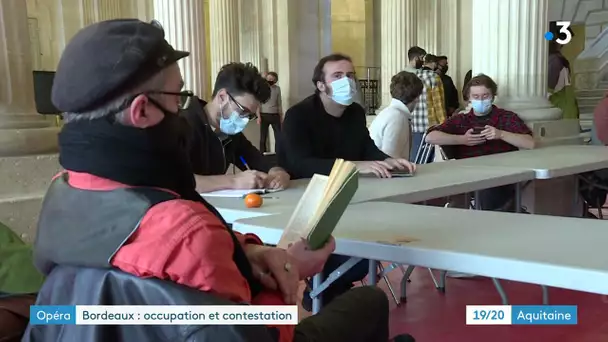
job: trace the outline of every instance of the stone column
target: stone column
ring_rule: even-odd
[[[36,113],[34,101],[31,47],[30,44],[26,1],[21,0],[1,0],[0,5],[0,33],[2,37],[0,41],[0,92],[0,156],[15,156],[57,152],[57,128],[53,126],[52,121]]]
[[[278,67],[277,62],[277,12],[276,0],[261,0],[261,5],[262,33],[262,58],[266,61],[268,69],[267,71],[276,71]]]
[[[382,38],[381,45],[381,78],[382,106],[388,105],[391,99],[390,92],[390,81],[392,77],[399,72],[404,70],[408,63],[407,52],[410,47],[413,46],[416,38],[416,21],[415,0],[383,0],[381,3],[381,34]]]
[[[416,44],[426,50],[428,54],[438,55],[439,41],[439,31],[442,26],[446,26],[446,23],[440,22],[439,7],[439,0],[417,0],[416,2],[417,30]]]
[[[179,50],[188,51],[192,54],[188,57],[183,59],[178,62],[182,73],[185,85],[184,88],[188,90],[192,90],[195,94],[204,97],[207,91],[208,83],[207,72],[204,16],[204,9],[203,2],[199,0],[154,0],[154,17],[162,24],[165,31],[166,39],[173,47]]]
[[[547,99],[547,54],[548,44],[543,35],[548,29],[548,0],[519,0],[499,1],[473,0],[472,18],[485,18],[475,22],[472,32],[472,41],[473,51],[472,55],[473,75],[483,73],[493,78],[498,85],[497,104],[515,112],[527,122],[556,120],[561,118],[561,110],[553,107]]]
[[[244,63],[249,62],[256,66],[262,72],[261,51],[262,28],[261,26],[261,0],[239,0],[240,44],[240,61]]]
[[[210,27],[211,67],[212,83],[215,83],[215,76],[223,65],[232,62],[236,62],[240,60],[239,43],[239,29],[238,0],[210,0]]]

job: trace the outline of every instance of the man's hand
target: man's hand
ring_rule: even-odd
[[[285,189],[289,186],[290,178],[289,174],[282,170],[271,170],[266,181],[266,189]]]
[[[233,175],[233,189],[261,189],[265,187],[266,181],[268,177],[267,173],[252,170],[249,170]]]
[[[405,159],[399,158],[388,158],[384,160],[384,161],[391,166],[391,170],[408,170],[411,174],[415,173],[416,168],[415,164],[412,163]]]
[[[287,251],[279,248],[251,244],[245,246],[245,252],[250,263],[255,277],[267,288],[273,290],[280,290],[284,298],[285,304],[290,305],[296,304],[298,296],[299,281],[300,281],[299,261],[295,260]]]
[[[483,134],[475,134],[473,133],[473,129],[471,127],[462,137],[462,145],[470,146],[474,146],[479,145],[485,143],[486,139],[484,138]]]
[[[390,164],[384,161],[359,161],[355,162],[357,169],[361,174],[373,174],[380,178],[391,178],[391,174],[390,170],[392,168]]]
[[[261,123],[261,119],[258,115],[258,119],[257,117],[256,121],[259,126]]]
[[[487,125],[486,125],[481,133],[481,136],[488,140],[498,140],[502,139],[503,135],[502,131],[494,127]]]
[[[311,250],[305,238],[288,246],[287,253],[290,254],[298,265],[300,279],[304,279],[312,276],[322,271],[327,260],[335,249],[335,241],[332,236],[325,245],[325,246],[317,250]]]

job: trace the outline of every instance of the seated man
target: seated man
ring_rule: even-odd
[[[453,116],[444,123],[433,128],[426,138],[426,142],[437,145],[454,145],[454,157],[460,159],[513,151],[520,149],[533,149],[535,144],[531,131],[521,118],[517,114],[500,108],[492,104],[497,93],[497,84],[489,77],[482,74],[471,79],[464,88],[466,97],[469,101],[472,108],[468,113]],[[503,186],[482,191],[479,198],[474,200],[479,201],[483,210],[501,210],[514,197],[514,186]],[[506,210],[513,210],[513,207]]]
[[[290,177],[282,168],[271,165],[263,155],[242,133],[250,120],[254,119],[259,106],[270,98],[271,91],[268,83],[260,74],[257,68],[251,64],[231,63],[222,67],[217,76],[211,102],[206,102],[195,97],[189,109],[181,112],[192,128],[191,136],[189,140],[189,154],[197,185],[197,190],[202,193],[226,189],[256,189],[269,188],[276,189],[288,187]],[[243,171],[232,175],[225,174],[231,163]]]
[[[322,58],[315,68],[312,81],[316,88],[315,93],[292,107],[287,111],[283,125],[283,140],[278,162],[295,178],[311,178],[315,173],[328,175],[337,157],[354,162],[362,174],[372,174],[384,178],[391,178],[391,169],[414,171],[414,166],[404,159],[392,159],[377,148],[370,136],[366,125],[365,110],[354,101],[356,90],[354,79],[354,67],[350,57],[339,54],[334,54]],[[337,296],[351,288],[353,282],[362,280],[367,274],[368,268],[367,260],[363,260],[331,285],[323,294],[323,299],[326,304]],[[326,276],[349,258],[332,254],[324,269]],[[310,298],[306,290],[303,303],[305,308],[310,309]]]
[[[173,298],[181,299],[199,291],[240,304],[295,304],[299,280],[319,271],[334,247],[332,238],[321,250],[310,251],[304,242],[296,242],[286,250],[263,246],[256,235],[233,232],[215,209],[198,195],[185,147],[187,125],[178,115],[181,97],[193,96],[191,92],[182,91],[183,82],[177,61],[189,53],[174,50],[164,38],[164,33],[160,27],[132,19],[121,19],[96,23],[79,31],[65,49],[58,66],[52,93],[53,104],[63,112],[65,123],[59,136],[61,164],[66,171],[55,178],[46,195],[40,217],[34,253],[37,266],[48,276],[36,302],[40,305],[104,304],[144,305],[156,302],[156,298],[141,290],[145,288],[164,293],[180,289]],[[363,287],[349,292],[315,316],[302,320],[297,326],[259,327],[279,334],[276,341],[388,341],[388,300],[383,292],[370,287]],[[67,326],[37,325],[29,327],[24,341],[77,341],[100,342],[113,338],[118,341],[259,341],[255,336],[228,334],[235,326],[210,327],[200,326]],[[79,275],[107,273],[100,281],[107,283],[100,289],[96,279],[90,280]],[[181,300],[182,305],[201,305],[204,301],[185,302]]]

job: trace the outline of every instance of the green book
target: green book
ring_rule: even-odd
[[[303,238],[307,239],[309,246],[313,249],[319,249],[325,244],[333,232],[358,189],[358,172],[354,163],[338,159],[335,163],[329,176],[314,175],[309,184],[284,230],[278,246],[286,249],[290,244]]]

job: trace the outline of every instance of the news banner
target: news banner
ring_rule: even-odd
[[[576,325],[578,316],[577,306],[573,305],[474,305],[466,305],[466,324],[469,325]]]
[[[157,306],[30,306],[30,324],[35,325],[296,325],[298,321],[298,306],[246,306],[242,305],[220,306],[181,306],[175,305]]]
[[[294,325],[298,323],[298,306],[246,306],[240,305],[226,306],[85,306],[30,306],[30,324],[37,325],[189,325]],[[522,306],[514,305],[466,305],[466,325],[576,325],[578,316],[577,306],[559,305]]]

